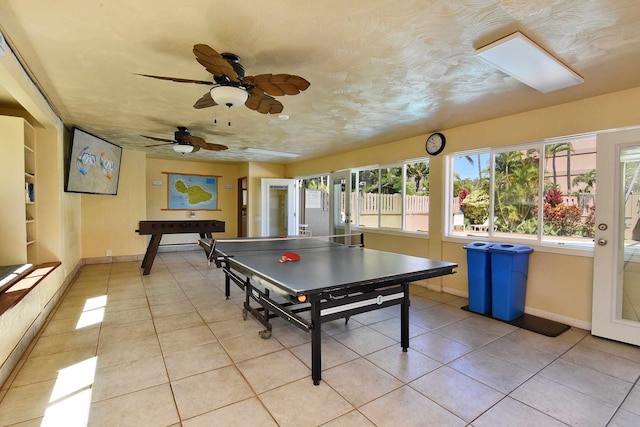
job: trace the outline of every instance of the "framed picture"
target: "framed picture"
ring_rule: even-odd
[[[67,192],[83,193],[105,195],[117,195],[122,153],[122,148],[110,142],[89,133],[78,128],[74,127],[71,133],[71,143],[65,190]]]
[[[167,202],[168,210],[219,210],[217,206],[217,188],[219,176],[201,175],[183,174],[164,172],[168,177],[168,183],[167,187],[168,191]]]

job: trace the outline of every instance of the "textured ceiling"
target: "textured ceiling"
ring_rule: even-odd
[[[188,126],[194,135],[230,148],[223,152],[200,151],[186,156],[190,159],[213,161],[288,161],[282,158],[247,154],[242,148],[250,147],[298,153],[304,159],[384,143],[455,126],[584,98],[640,85],[640,2],[636,0],[503,0],[409,1],[335,0],[313,1],[287,0],[270,1],[170,0],[89,1],[85,0],[1,0],[0,5],[0,28],[67,126],[77,126],[120,145],[146,151],[149,157],[182,158],[169,147],[141,148],[151,142],[140,134],[172,139],[176,125]],[[205,43],[219,52],[232,52],[240,56],[247,75],[270,73],[288,73],[305,77],[312,85],[299,95],[279,97],[289,118],[288,122],[241,107],[193,109],[193,104],[208,90],[208,86],[151,79],[133,74],[140,73],[209,81],[213,77],[193,58],[193,44]],[[494,69],[473,56],[474,49],[519,30],[550,52],[584,78],[585,83],[544,95]]]

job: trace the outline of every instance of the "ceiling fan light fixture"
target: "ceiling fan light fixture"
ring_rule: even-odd
[[[173,147],[174,151],[182,154],[186,154],[191,153],[194,149],[195,148],[191,145],[185,144],[174,144]]]
[[[217,86],[210,89],[210,94],[213,100],[219,105],[225,105],[229,107],[234,107],[242,105],[245,103],[248,97],[248,92],[244,89],[239,87],[231,86]]]

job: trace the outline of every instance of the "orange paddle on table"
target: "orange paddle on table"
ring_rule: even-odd
[[[300,255],[296,253],[292,252],[284,252],[282,256],[278,262],[283,263],[289,261],[299,261],[300,259]]]

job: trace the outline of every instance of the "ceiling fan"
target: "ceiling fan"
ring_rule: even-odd
[[[174,151],[184,154],[198,151],[200,149],[215,151],[221,151],[229,149],[224,145],[210,143],[206,142],[202,137],[192,136],[188,128],[183,126],[178,126],[178,130],[174,134],[174,140],[150,136],[140,135],[146,138],[164,142],[163,144],[156,144],[144,146],[147,148],[168,145],[172,145]]]
[[[213,76],[213,82],[208,81],[140,74],[137,75],[158,79],[184,83],[192,83],[214,86],[211,90],[205,94],[194,104],[194,108],[198,109],[220,105],[232,107],[242,104],[251,109],[263,114],[277,114],[283,111],[283,105],[272,96],[295,95],[307,89],[310,85],[308,81],[299,76],[287,74],[262,74],[254,76],[245,76],[244,68],[240,63],[240,57],[232,53],[224,53],[220,54],[206,44],[196,44],[193,49],[197,61],[207,69]]]

